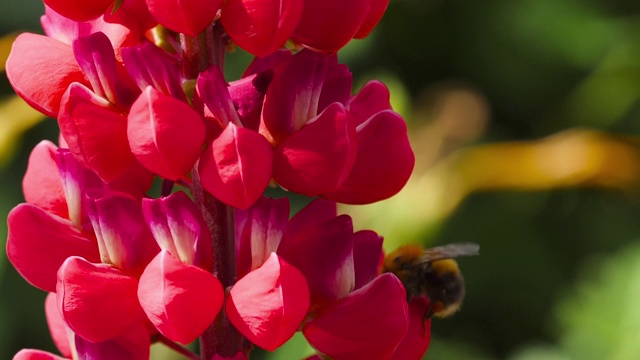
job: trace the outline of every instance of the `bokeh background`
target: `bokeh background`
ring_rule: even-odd
[[[341,53],[341,61],[350,65],[358,87],[370,78],[384,79],[392,90],[394,107],[407,118],[417,158],[416,171],[408,186],[394,199],[370,206],[341,208],[354,217],[357,228],[372,228],[385,236],[387,249],[415,241],[430,245],[473,240],[481,245],[481,256],[459,261],[467,282],[467,297],[461,312],[450,318],[432,321],[433,340],[427,359],[507,359],[511,360],[560,359],[640,359],[640,116],[640,3],[632,0],[393,0],[377,30],[366,40],[353,42]],[[30,150],[40,139],[57,139],[56,122],[42,119],[15,99],[4,75],[0,80],[0,218],[5,219],[10,208],[23,201],[20,185]],[[22,347],[55,350],[48,334],[43,311],[44,294],[21,279],[1,253],[0,258],[0,359],[8,359]],[[0,9],[0,61],[3,65],[11,43],[10,34],[22,31],[40,32],[39,17],[44,8],[38,0],[1,0]],[[310,349],[299,336],[276,353],[255,352],[258,359],[295,359],[310,354]],[[227,62],[229,76],[237,75],[248,57],[239,50]],[[155,348],[153,359],[177,358]],[[0,243],[6,239],[6,221],[0,221]]]

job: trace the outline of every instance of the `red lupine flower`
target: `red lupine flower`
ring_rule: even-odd
[[[334,53],[344,46],[354,37],[362,38],[369,34],[381,18],[388,4],[388,0],[305,0],[303,14],[299,24],[293,35],[293,40],[298,42],[310,48],[330,53]]]
[[[70,1],[66,0],[42,0],[44,1],[47,12],[52,11],[58,14],[60,18],[68,19],[70,21],[86,24],[105,21],[110,23],[119,24],[128,29],[139,37],[147,30],[155,26],[156,22],[151,16],[144,0],[125,0],[120,2],[118,7],[114,10],[114,0],[79,1],[75,0]]]
[[[82,22],[94,19],[104,14],[107,9],[113,5],[114,0],[100,0],[87,2],[80,0],[75,1],[63,0],[43,0],[44,3],[51,8],[65,17],[75,21]]]
[[[50,213],[63,217],[68,217],[69,213],[62,183],[56,162],[56,154],[57,146],[47,140],[43,140],[35,146],[30,155],[26,173],[23,179],[22,187],[26,202],[36,205]]]
[[[193,167],[200,155],[205,138],[205,126],[200,115],[185,103],[170,96],[161,93],[149,86],[141,94],[131,108],[128,117],[127,133],[129,146],[138,161],[151,171],[166,179],[173,180],[182,179]]]
[[[272,1],[250,0],[229,0],[225,3],[222,13],[221,21],[228,34],[238,45],[254,55],[262,57],[269,55],[281,47],[290,38],[300,21],[303,11],[303,0],[284,0]]]
[[[413,170],[414,158],[408,139],[406,125],[401,117],[390,109],[388,91],[382,83],[372,82],[366,85],[361,92],[350,99],[351,75],[343,65],[338,65],[335,57],[330,57],[307,51],[303,51],[276,66],[274,77],[266,93],[260,131],[274,145],[274,179],[286,189],[311,196],[319,195],[342,203],[361,204],[375,202],[392,196],[404,186]]]
[[[171,30],[193,36],[195,36],[211,24],[222,4],[222,0],[146,0],[146,3],[152,15],[157,19],[159,23]]]
[[[269,351],[273,351],[290,339],[298,328],[309,308],[309,294],[305,277],[295,268],[272,252],[265,262],[258,268],[252,271],[242,278],[232,287],[226,307],[226,311],[232,324],[253,343]]]
[[[388,89],[380,82],[370,82],[357,95],[351,96],[352,74],[332,54],[354,37],[368,36],[384,12],[389,0],[350,0],[345,2],[309,0],[128,0],[87,2],[47,0],[42,24],[47,36],[28,34],[18,36],[7,64],[8,78],[20,96],[39,111],[58,119],[61,149],[46,141],[34,148],[23,183],[26,201],[8,214],[7,257],[27,281],[50,293],[45,304],[51,335],[63,356],[96,359],[148,359],[151,338],[188,344],[209,331],[217,316],[215,327],[230,322],[242,336],[231,332],[244,345],[221,356],[203,340],[203,357],[218,359],[247,359],[249,342],[272,352],[300,330],[321,355],[339,359],[420,357],[429,345],[429,323],[424,323],[425,299],[417,299],[407,306],[405,289],[393,274],[378,275],[383,239],[372,231],[355,231],[350,216],[337,214],[335,201],[357,204],[374,202],[392,196],[404,186],[415,163],[403,118],[391,110]],[[218,26],[236,43],[258,57],[239,80],[228,83],[221,69],[226,43]],[[290,219],[287,199],[268,199],[262,196],[270,182],[300,194],[320,197]],[[226,268],[235,261],[221,258],[231,213],[235,210],[236,272]],[[62,359],[55,355],[36,350],[23,350],[16,359]],[[147,194],[154,173],[162,182],[162,197],[154,199]],[[279,50],[289,38],[308,49],[294,54]],[[191,189],[194,201],[184,191],[172,194],[174,182]],[[147,33],[157,22],[172,31]],[[166,40],[162,48],[149,41],[157,36]]]
[[[311,344],[324,354],[337,358],[382,358],[390,356],[406,332],[409,321],[407,313],[406,293],[400,281],[392,274],[376,276],[381,252],[382,239],[372,231],[362,231],[354,234],[349,216],[337,216],[335,203],[317,199],[288,221],[289,201],[261,198],[252,208],[236,213],[236,234],[238,241],[238,273],[243,274],[249,271],[245,278],[251,279],[252,274],[261,269],[265,260],[277,256],[293,266],[303,274],[309,286],[311,306],[303,327],[303,332]],[[262,347],[262,337],[245,335]],[[256,295],[253,302],[260,302],[260,297]],[[255,318],[260,319],[259,312],[254,312]],[[257,281],[253,286],[260,286]]]
[[[199,212],[191,200],[181,191],[164,198],[143,200],[143,212],[147,223],[162,250],[146,268],[140,279],[138,290],[138,297],[145,312],[158,331],[171,340],[186,344],[194,340],[212,323],[222,306],[224,297],[222,286],[215,276],[209,272],[212,268],[213,256],[210,241],[211,236]]]

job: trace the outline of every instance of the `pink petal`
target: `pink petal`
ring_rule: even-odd
[[[371,0],[370,8],[362,24],[353,38],[362,39],[368,36],[378,23],[381,19],[385,12],[389,3],[389,0]]]
[[[391,108],[389,91],[385,84],[379,81],[375,80],[366,83],[362,88],[349,102],[349,107],[357,126],[358,126],[374,115],[385,110],[390,110]]]
[[[99,255],[95,241],[84,236],[67,220],[51,214],[31,204],[20,204],[11,210],[8,216],[8,235],[6,247],[7,257],[19,273],[32,285],[46,291],[53,292],[56,288],[56,273],[64,261],[69,257],[75,255],[81,256],[91,261],[99,262]]]
[[[321,112],[334,102],[337,102],[346,106],[350,102],[353,76],[348,67],[343,64],[338,64],[337,59],[337,55],[334,55],[328,58],[329,64],[318,102],[318,112]]]
[[[55,355],[41,350],[29,349],[23,349],[14,355],[13,360],[64,360],[66,359]]]
[[[199,170],[203,187],[218,199],[227,204],[238,208],[245,209],[252,205],[261,195],[270,181],[273,156],[270,145],[263,136],[253,131],[244,128],[240,128],[230,123],[221,134],[205,151],[200,161]]]
[[[43,0],[46,5],[50,7],[55,11],[65,17],[78,22],[83,22],[94,19],[100,16],[113,4],[114,0],[94,0],[90,1],[78,0]]]
[[[287,198],[274,199],[261,196],[253,206],[245,210],[236,210],[235,215],[235,225],[236,237],[238,278],[243,277],[247,273],[260,267],[269,257],[271,253],[276,251],[279,245],[287,225],[290,211],[289,202]]]
[[[324,223],[337,217],[337,204],[332,201],[321,199],[316,199],[299,211],[291,220],[286,230],[286,236],[296,236],[301,233],[306,232],[313,232]]]
[[[387,110],[377,114],[358,127],[358,154],[354,165],[346,180],[335,193],[325,195],[329,198],[338,202],[350,204],[368,204],[389,198],[399,192],[407,182],[413,170],[415,159],[409,142],[406,125],[402,118],[397,113]]]
[[[205,128],[202,118],[190,106],[183,102],[161,93],[151,87],[147,87],[136,101],[131,108],[128,118],[127,134],[131,150],[138,160],[148,169],[166,179],[177,180],[184,178],[186,173],[191,169],[200,155],[205,138]]]
[[[335,0],[307,0],[305,2],[303,14],[299,24],[294,33],[293,40],[303,44],[311,48],[330,53],[336,52],[350,41],[359,29],[368,13],[371,0],[353,0],[349,1]]]
[[[125,194],[95,189],[87,194],[85,204],[96,235],[101,257],[103,263],[113,265],[127,274],[134,277],[139,277],[147,265],[155,256],[159,250],[158,246],[144,220],[140,201]]]
[[[92,342],[75,335],[75,344],[78,354],[78,359],[97,359],[140,360],[148,360],[150,355],[150,337],[143,323],[137,323],[132,326],[122,335],[112,339],[101,342]]]
[[[23,191],[26,202],[36,205],[46,211],[65,218],[69,216],[69,212],[60,176],[56,162],[56,154],[57,146],[47,140],[43,140],[35,146],[30,155],[26,172],[22,184]]]
[[[116,82],[116,61],[114,51],[108,38],[104,33],[98,32],[85,37],[78,38],[73,43],[73,50],[77,61],[90,83],[95,94],[110,101],[113,105],[119,102],[117,101]]]
[[[46,298],[45,303],[45,313],[50,334],[54,343],[62,355],[68,358],[72,358],[72,350],[69,336],[73,333],[68,330],[67,326],[58,310],[57,306],[56,293],[49,293]]]
[[[85,22],[77,22],[61,15],[49,7],[45,5],[45,14],[40,19],[43,28],[47,36],[69,45],[72,45],[75,39],[93,34],[97,32],[102,32],[108,37],[116,53],[118,59],[121,46],[130,46],[139,42],[142,33],[137,26],[124,26],[120,23],[116,21],[112,21],[113,17],[108,13],[93,20]],[[129,3],[145,0],[127,0],[117,11],[116,16],[125,12],[124,10],[129,7]]]
[[[183,33],[194,37],[212,23],[217,12],[220,8],[222,4],[222,0],[209,0],[205,1],[199,0],[146,0],[150,12],[163,26],[176,32]]]
[[[413,297],[409,306],[409,326],[406,334],[390,358],[391,360],[422,359],[429,346],[431,337],[431,320],[424,321],[424,315],[428,309],[429,303],[425,298]]]
[[[306,323],[303,329],[303,333],[312,346],[322,353],[337,359],[386,359],[391,355],[406,333],[409,322],[405,290],[401,282],[392,274],[382,274],[366,286],[337,301],[321,315],[315,319]]]
[[[355,278],[355,289],[358,289],[364,286],[374,279],[378,272],[379,264],[382,253],[382,248],[383,238],[378,235],[375,232],[368,230],[357,231],[353,236],[353,250]]]
[[[212,274],[194,266],[185,264],[177,260],[167,250],[162,250],[147,267],[141,277],[138,289],[138,298],[148,318],[163,335],[172,340],[186,345],[198,338],[214,320],[222,306],[224,298],[224,291],[218,279]]]
[[[186,101],[185,95],[181,85],[180,69],[177,59],[150,42],[147,41],[137,46],[122,49],[122,55],[126,70],[138,86],[140,90],[144,90],[149,86],[162,93],[173,97],[179,100]]]
[[[341,215],[318,225],[317,227],[310,227],[301,232],[293,233],[288,230],[278,249],[279,256],[302,272],[308,283],[312,301],[317,306],[321,306],[328,302],[333,301],[346,295],[354,288],[353,237],[353,226],[350,217],[346,215]]]
[[[136,161],[131,164],[125,171],[125,172],[107,184],[109,189],[126,193],[138,199],[143,198],[149,190],[153,182],[154,174],[149,171],[138,162]]]
[[[226,307],[226,312],[231,323],[248,339],[256,345],[270,351],[274,350],[291,338],[300,325],[309,308],[309,294],[305,278],[297,269],[272,253],[263,266],[251,272],[237,282],[231,289]]]
[[[181,190],[166,197],[155,199],[142,199],[142,205],[143,215],[154,237],[161,249],[166,250],[185,264],[194,265],[206,270],[213,268],[213,250],[211,246],[211,235],[201,214],[194,202]]]
[[[274,151],[274,164],[273,175],[275,180],[286,189],[298,193],[311,196],[334,192],[345,181],[354,163],[358,142],[356,132],[349,112],[340,104],[334,103],[319,115],[317,119],[289,137],[279,146]]]
[[[264,1],[250,0],[230,0],[225,3],[221,19],[223,26],[230,36],[240,47],[257,56],[265,56],[272,53],[284,45],[298,25],[303,11],[303,0],[295,0]]]
[[[6,64],[6,70],[9,81],[17,93],[30,105],[47,116],[56,117],[59,111],[61,99],[67,88],[72,82],[86,83],[84,76],[74,57],[72,47],[45,36],[27,33],[23,33],[17,37],[13,44],[12,50]]]
[[[74,156],[97,174],[104,182],[110,182],[123,173],[132,163],[135,159],[129,148],[126,128],[127,124],[125,115],[119,112],[106,101],[92,93],[89,89],[75,82],[69,86],[61,101],[60,112],[58,119],[60,129]]]
[[[58,280],[56,292],[59,310],[68,325],[75,333],[83,338],[92,342],[101,342],[125,334],[133,327],[143,322],[144,314],[137,300],[137,280],[108,265],[102,264],[92,264],[79,257],[70,257],[63,263],[58,272]]]
[[[308,121],[318,115],[318,102],[331,58],[309,51],[302,51],[296,55],[284,60],[277,66],[272,80],[266,92],[260,129],[260,133],[264,135],[272,144],[276,145],[280,143],[287,137],[302,127]]]
[[[77,161],[68,149],[58,149],[56,156],[56,161],[64,191],[65,196],[69,211],[67,217],[71,220],[75,227],[86,232],[92,232],[93,230],[82,202],[86,193],[90,189],[99,189],[104,187],[105,185],[96,174]]]
[[[217,119],[222,127],[226,127],[229,122],[239,125],[241,124],[238,114],[231,99],[223,74],[217,66],[211,66],[205,71],[201,73],[198,77],[196,88],[198,95],[207,107],[215,119]]]

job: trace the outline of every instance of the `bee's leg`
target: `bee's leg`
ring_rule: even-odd
[[[423,317],[423,323],[422,321],[423,329],[423,337],[426,337],[427,333],[427,321],[432,317],[434,313],[433,308],[430,304],[429,306]]]

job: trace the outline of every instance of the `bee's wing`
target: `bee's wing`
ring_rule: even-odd
[[[450,244],[426,249],[418,262],[418,263],[422,264],[438,260],[460,257],[461,256],[471,256],[479,254],[479,245],[474,243],[453,243],[455,244]]]

